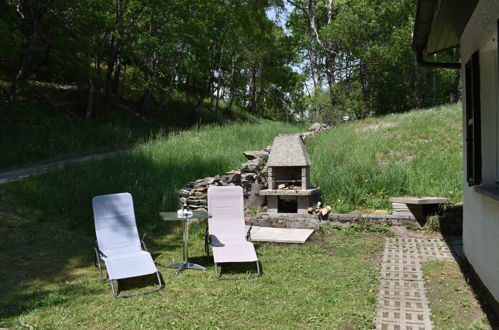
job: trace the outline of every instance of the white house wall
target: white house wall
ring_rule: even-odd
[[[461,72],[463,84],[463,93],[465,93],[464,65],[475,51],[479,51],[481,93],[480,91],[482,125],[482,184],[494,184],[498,178],[498,161],[499,157],[498,146],[499,117],[498,88],[497,20],[499,16],[499,0],[480,0],[461,37],[461,58],[463,65]],[[475,191],[475,187],[468,187],[464,177],[464,212],[463,239],[464,251],[469,261],[480,278],[495,298],[499,302],[499,201],[493,199]],[[466,144],[464,139],[464,173],[467,174],[466,163]],[[463,100],[463,135],[465,135],[464,123],[466,102]]]

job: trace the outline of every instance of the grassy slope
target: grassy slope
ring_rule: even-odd
[[[312,162],[312,182],[321,187],[321,196],[324,202],[333,206],[337,212],[347,212],[359,207],[374,209],[390,208],[389,197],[398,196],[430,196],[451,197],[453,202],[462,202],[462,137],[460,105],[451,105],[425,110],[415,111],[378,118],[372,118],[339,126],[327,133],[310,140],[307,144]]]
[[[42,91],[50,96],[38,97],[33,96],[33,100],[24,102],[11,111],[8,117],[0,119],[0,171],[29,165],[41,162],[73,157],[83,154],[110,151],[139,144],[157,135],[163,135],[200,124],[215,123],[221,123],[233,120],[256,122],[256,118],[234,106],[231,114],[223,112],[215,113],[208,111],[209,104],[204,105],[198,119],[194,121],[190,116],[190,110],[194,106],[190,100],[181,99],[171,101],[166,110],[158,114],[145,113],[150,117],[139,116],[130,109],[109,109],[100,116],[98,120],[83,118],[81,114],[76,115],[70,111],[71,107],[56,107],[58,98],[62,97],[50,89]]]
[[[200,129],[193,129],[162,136],[157,136],[137,146],[131,153],[101,161],[91,161],[84,164],[67,165],[63,171],[58,171],[16,182],[0,187],[0,191],[5,193],[4,202],[30,214],[38,214],[40,219],[56,219],[71,225],[80,225],[87,222],[91,215],[89,204],[94,195],[127,191],[133,194],[136,203],[141,206],[137,210],[139,218],[148,219],[155,223],[158,209],[175,209],[177,205],[177,191],[188,182],[196,179],[221,173],[238,167],[246,160],[241,151],[246,150],[258,150],[270,144],[276,134],[287,132],[301,132],[304,127],[269,121],[260,121],[255,124],[231,124],[223,126],[205,126]],[[93,224],[89,223],[87,227],[91,229]]]

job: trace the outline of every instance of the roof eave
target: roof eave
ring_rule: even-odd
[[[424,66],[448,68],[460,68],[461,63],[428,62],[424,60],[425,56],[433,54],[449,49],[459,47],[460,36],[476,5],[479,0],[418,0],[417,5],[417,9],[413,37],[413,48],[416,52],[418,63]]]

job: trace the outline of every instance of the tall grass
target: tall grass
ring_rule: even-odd
[[[129,154],[124,154],[113,159],[68,165],[63,170],[31,178],[0,187],[0,191],[4,190],[5,198],[9,204],[41,218],[50,219],[74,225],[85,224],[88,228],[92,228],[90,208],[91,198],[95,195],[129,191],[134,197],[137,207],[138,218],[153,223],[157,223],[157,214],[159,210],[173,209],[177,207],[177,191],[188,182],[203,177],[216,175],[238,167],[247,160],[241,153],[245,150],[258,150],[271,144],[275,135],[286,132],[302,132],[304,127],[269,121],[260,121],[254,124],[230,124],[222,126],[209,126],[164,135],[160,134],[139,145]]]
[[[453,202],[461,202],[463,197],[462,186],[462,141],[460,104],[392,115],[380,118],[372,118],[339,126],[325,134],[309,140],[307,145],[312,161],[312,181],[321,188],[321,196],[324,202],[333,205],[336,212],[346,212],[361,207],[372,209],[390,209],[389,197],[402,196],[438,196],[451,198]]]

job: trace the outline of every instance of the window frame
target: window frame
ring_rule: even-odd
[[[471,57],[465,65],[465,85],[466,93],[465,116],[466,150],[466,160],[467,168],[466,179],[469,186],[481,185],[482,181],[481,126],[481,113],[480,90],[480,68],[479,53],[477,50]]]
[[[499,17],[496,22],[496,144],[496,181],[499,186]]]

